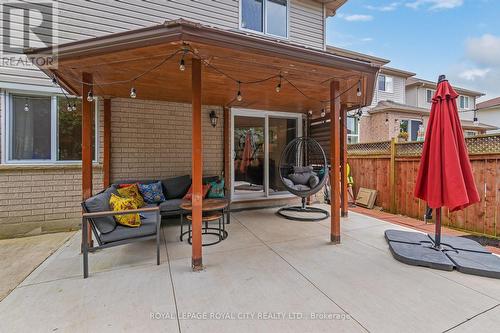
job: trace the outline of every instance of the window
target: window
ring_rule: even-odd
[[[408,141],[417,141],[419,138],[419,130],[421,134],[423,132],[423,128],[420,127],[423,126],[423,125],[421,120],[401,120],[400,125],[400,132],[403,133],[407,133],[408,135]]]
[[[241,13],[240,24],[241,28],[267,34],[287,38],[288,36],[288,0],[241,0]]]
[[[80,100],[76,100],[76,111],[68,111],[66,98],[51,96],[39,96],[33,95],[11,94],[8,99],[7,116],[7,133],[6,138],[7,148],[6,161],[14,163],[48,163],[64,161],[80,161],[82,156],[81,137],[81,125],[82,117]],[[94,159],[96,159],[96,129],[95,122],[97,118],[97,111],[94,116],[92,148]]]
[[[469,97],[465,96],[460,96],[459,99],[459,107],[462,109],[469,109]]]
[[[476,131],[468,130],[464,130],[464,136],[467,137],[473,137],[478,135],[478,132]]]
[[[347,136],[348,144],[352,144],[360,142],[359,141],[359,122],[358,118],[354,117],[348,117],[347,120]]]
[[[434,94],[434,90],[428,89],[426,91],[426,99],[427,103],[432,103],[432,99]]]
[[[380,91],[393,93],[393,78],[389,76],[383,75],[379,75],[378,78],[378,90]]]

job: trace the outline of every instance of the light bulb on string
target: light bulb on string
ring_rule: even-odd
[[[357,93],[356,93],[359,98],[362,94],[361,87],[361,80],[358,81]]]
[[[185,61],[184,58],[187,52],[185,49],[184,52],[182,55],[181,59],[179,63],[179,70],[181,71],[185,71],[186,67],[185,65]]]
[[[87,101],[90,102],[92,102],[94,100],[94,96],[92,91],[91,89],[88,93],[87,97]]]
[[[72,111],[76,111],[77,109],[76,103],[73,103],[72,107]]]
[[[24,111],[27,112],[29,112],[30,108],[29,110],[29,106],[27,102],[24,107]]]
[[[238,90],[236,99],[240,102],[244,99],[243,98],[241,92],[241,83],[242,82],[238,81]]]
[[[67,111],[70,112],[72,111],[72,107],[71,103],[68,103],[67,107]]]
[[[130,96],[133,100],[134,99],[137,97],[137,92],[135,87],[132,87],[130,92]]]
[[[279,77],[280,79],[280,80],[278,84],[275,89],[278,94],[281,90],[282,86],[282,78],[281,73]]]
[[[326,112],[324,108],[321,110],[321,114],[320,114],[323,119],[326,115]]]

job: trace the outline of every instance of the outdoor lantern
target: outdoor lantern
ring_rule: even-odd
[[[213,128],[214,126],[214,129],[217,125],[218,119],[218,117],[215,111],[213,110],[212,110],[209,115],[210,117],[210,121]]]

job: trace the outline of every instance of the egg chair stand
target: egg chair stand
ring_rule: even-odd
[[[307,137],[298,137],[287,144],[281,155],[279,166],[279,173],[280,179],[283,185],[289,192],[301,198],[302,205],[298,206],[288,206],[281,208],[277,211],[278,215],[289,220],[317,222],[325,219],[329,217],[330,213],[323,209],[306,205],[306,199],[321,190],[328,180],[328,167],[326,155],[320,144],[314,139]]]

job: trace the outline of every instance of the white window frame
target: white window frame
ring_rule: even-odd
[[[357,139],[356,143],[359,143],[360,133],[360,122],[358,119],[357,121],[355,117],[353,117],[357,123],[357,134],[347,134],[348,139],[349,138],[352,137],[356,137]],[[348,141],[349,143],[349,140]]]
[[[460,109],[469,110],[470,108],[470,100],[469,96],[461,95],[459,97],[459,107]],[[464,106],[462,108],[461,103],[463,97],[464,102]]]
[[[377,78],[377,90],[383,92],[389,93],[393,93],[394,91],[394,77],[389,75],[384,74],[380,74]],[[379,80],[381,76],[385,77],[385,81],[384,90],[381,89],[379,82]],[[387,89],[388,87],[387,82],[387,78],[390,78],[391,82],[391,89]]]
[[[303,124],[303,115],[299,113],[292,113],[260,110],[239,108],[231,108],[231,118],[230,141],[231,145],[230,150],[230,159],[234,165],[234,122],[235,116],[241,116],[261,118],[265,120],[264,133],[264,154],[265,158],[264,173],[264,192],[245,194],[234,194],[234,167],[231,167],[231,186],[230,190],[232,200],[237,201],[241,201],[259,199],[273,199],[294,196],[288,192],[282,192],[274,194],[271,194],[269,190],[269,117],[276,118],[297,119],[297,137],[302,136]]]
[[[412,121],[420,122],[423,126],[423,121],[422,119],[408,118],[403,118],[405,119],[401,119],[401,121],[408,121],[408,142],[417,142],[411,140],[411,130],[413,129],[412,126]],[[419,128],[416,129],[417,133],[417,139],[418,137],[418,132]]]
[[[263,26],[263,31],[258,31],[242,27],[242,14],[243,8],[242,0],[239,0],[239,30],[265,36],[270,36],[281,39],[285,40],[289,40],[290,32],[290,8],[291,2],[290,0],[286,0],[287,4],[286,23],[286,37],[269,33],[267,31],[267,0],[263,0],[263,16],[262,20]]]
[[[426,97],[426,102],[428,103],[432,103],[432,96],[434,95],[435,91],[436,90],[430,89],[426,89],[425,91],[426,96],[425,99]],[[431,93],[431,97],[429,101],[428,97],[428,94],[429,90]]]
[[[81,160],[58,160],[58,122],[58,107],[57,98],[64,97],[64,95],[58,94],[49,94],[42,92],[22,91],[10,90],[4,92],[2,110],[4,122],[2,120],[2,163],[16,165],[45,165],[49,164],[76,165],[81,164]],[[11,159],[12,148],[11,145],[12,140],[11,136],[12,130],[12,112],[11,108],[12,102],[12,96],[24,96],[29,97],[34,96],[47,97],[51,97],[51,159],[35,159],[21,160]],[[93,164],[99,160],[99,105],[97,97],[95,100],[95,108],[94,121],[96,122],[95,129],[95,154]]]

